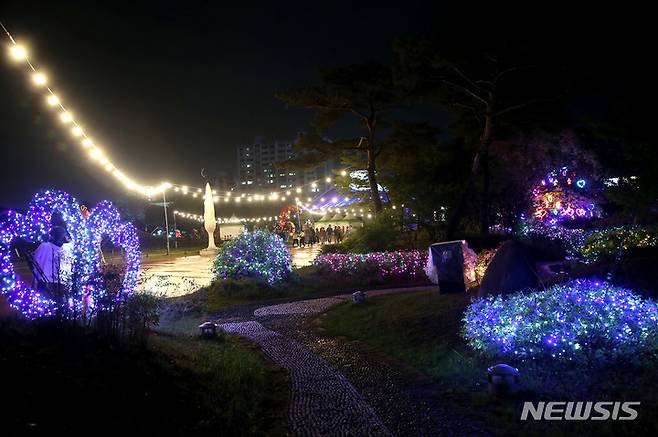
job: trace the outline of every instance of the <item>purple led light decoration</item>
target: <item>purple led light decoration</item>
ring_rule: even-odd
[[[63,191],[44,191],[36,194],[30,203],[25,216],[10,210],[0,225],[0,291],[7,299],[10,306],[20,311],[28,318],[36,318],[53,315],[56,311],[55,302],[38,291],[31,288],[16,276],[13,264],[11,251],[13,242],[19,239],[32,243],[37,243],[45,241],[51,227],[53,213],[58,212],[65,223],[73,245],[72,258],[72,273],[67,284],[69,293],[68,310],[78,311],[82,308],[92,274],[99,269],[99,239],[101,235],[108,235],[114,243],[126,250],[127,262],[122,295],[131,294],[135,287],[139,265],[139,244],[136,232],[132,224],[120,224],[118,212],[109,202],[102,202],[94,209],[93,218],[87,219],[82,215],[78,201]]]
[[[123,300],[133,292],[137,284],[141,253],[140,251],[136,228],[130,223],[122,223],[120,220],[120,214],[111,202],[107,201],[102,201],[93,208],[87,220],[92,240],[90,256],[97,270],[100,266],[100,243],[104,237],[109,237],[112,243],[116,246],[124,250],[126,259],[126,267],[121,292],[115,297],[119,300]],[[102,289],[94,291],[102,293]]]
[[[415,278],[421,278],[425,276],[424,269],[428,256],[427,252],[413,251],[398,251],[394,252],[375,252],[364,254],[331,254],[318,256],[314,261],[314,265],[327,268],[336,273],[350,275],[356,274],[361,270],[369,266],[373,266],[378,269],[381,276],[386,279]]]

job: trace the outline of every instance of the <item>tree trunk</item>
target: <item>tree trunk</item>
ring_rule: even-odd
[[[374,116],[371,116],[367,121],[367,125],[369,133],[367,155],[367,167],[368,177],[375,213],[379,213],[383,210],[382,201],[380,197],[376,174],[375,133],[375,126],[376,120]]]
[[[367,168],[369,184],[374,207],[376,213],[379,213],[383,210],[382,201],[380,197],[376,175],[376,169],[374,155],[374,150],[371,148],[369,148],[368,153],[368,166]]]
[[[489,148],[491,141],[493,122],[492,113],[488,110],[485,119],[485,125],[481,139],[480,158],[480,166],[482,170],[483,185],[482,189],[480,207],[480,231],[481,235],[487,235],[489,232],[489,193],[490,183],[489,160]]]
[[[483,189],[481,200],[481,226],[486,221],[486,225],[488,230],[488,191],[489,179],[488,170],[489,166],[488,161],[488,150],[491,140],[491,136],[493,123],[491,111],[486,111],[484,128],[480,139],[480,143],[477,151],[474,157],[471,171],[460,196],[449,218],[446,231],[446,240],[454,239],[457,230],[460,225],[467,199],[471,192],[477,175],[481,165],[485,168],[486,180],[482,180],[486,183],[486,190]],[[484,220],[485,210],[487,220]],[[486,204],[486,209],[482,206]]]
[[[489,168],[489,160],[488,145],[482,154],[480,162],[482,173],[482,188],[480,202],[480,235],[487,235],[489,232],[489,187],[490,183]]]

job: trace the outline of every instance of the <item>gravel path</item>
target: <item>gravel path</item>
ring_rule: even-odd
[[[392,435],[386,428],[371,408],[347,379],[324,360],[297,342],[268,329],[256,321],[221,324],[225,331],[243,336],[258,344],[266,355],[289,371],[292,384],[292,395],[289,410],[289,421],[293,432],[299,436],[338,435],[345,436]]]

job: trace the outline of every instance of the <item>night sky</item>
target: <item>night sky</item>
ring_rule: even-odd
[[[50,84],[115,164],[143,184],[155,184],[164,180],[201,186],[200,170],[235,172],[235,147],[260,135],[285,140],[294,138],[297,131],[309,130],[310,114],[305,110],[287,107],[273,95],[294,86],[314,84],[318,67],[347,64],[370,60],[389,61],[394,38],[440,28],[458,47],[463,38],[485,37],[514,25],[520,35],[539,39],[565,52],[565,58],[577,63],[580,70],[600,73],[600,83],[609,88],[609,95],[593,86],[593,97],[611,100],[630,92],[619,84],[634,76],[639,82],[650,76],[647,70],[651,28],[618,14],[614,21],[582,15],[570,18],[570,10],[554,11],[545,25],[534,22],[550,16],[536,8],[523,11],[525,18],[515,18],[503,12],[500,20],[485,13],[475,21],[472,10],[451,8],[431,2],[326,3],[306,2],[298,5],[248,2],[197,2],[195,7],[178,1],[173,6],[160,2],[145,6],[111,4],[100,6],[92,2],[51,2],[37,3],[4,1],[0,19],[16,38],[30,47],[31,59],[49,74]],[[0,145],[4,154],[0,206],[22,207],[36,190],[47,187],[62,188],[90,201],[121,196],[126,191],[89,159],[62,129],[44,104],[40,93],[33,92],[25,74],[3,56],[0,62]]]

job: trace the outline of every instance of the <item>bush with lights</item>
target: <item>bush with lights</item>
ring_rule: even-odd
[[[553,286],[545,290],[528,293],[518,293],[506,296],[491,296],[474,302],[467,309],[464,316],[463,336],[474,350],[490,357],[524,360],[550,359],[560,361],[579,361],[611,359],[622,357],[639,356],[644,353],[654,353],[658,351],[658,306],[653,300],[646,300],[631,291],[602,282],[583,280],[577,280]]]
[[[262,281],[270,285],[278,284],[290,278],[292,273],[291,254],[283,241],[280,237],[265,230],[256,230],[252,232],[245,232],[224,243],[220,248],[212,269],[216,279],[235,279],[250,278]]]
[[[621,251],[636,248],[656,247],[658,244],[658,229],[654,228],[646,228],[635,226],[623,226],[612,228],[604,229],[591,232],[585,237],[580,250],[580,255],[583,261],[588,262],[593,262],[612,259]]]
[[[416,279],[425,278],[424,269],[428,256],[426,252],[416,251],[397,251],[393,252],[374,252],[363,254],[348,253],[342,254],[337,253],[318,256],[314,261],[314,265],[323,270],[336,274],[350,276],[366,276],[370,274],[376,274],[382,279]]]

